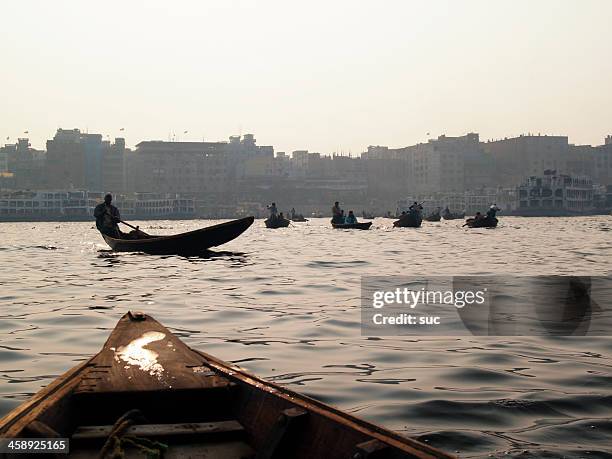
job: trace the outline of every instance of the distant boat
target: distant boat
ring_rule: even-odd
[[[288,227],[291,222],[288,220],[283,218],[279,218],[273,219],[268,218],[264,222],[267,228],[274,229]]]
[[[296,214],[293,214],[290,219],[294,222],[307,222],[308,220],[301,214]]]
[[[463,219],[465,216],[465,212],[455,213],[448,211],[448,212],[445,210],[442,215],[442,219],[446,220]]]
[[[441,220],[441,216],[439,211],[436,211],[436,212],[429,215],[430,216],[425,217],[425,220],[431,222],[438,222]]]
[[[368,230],[372,224],[372,222],[363,222],[359,223],[348,224],[344,223],[332,223],[333,228],[338,229],[351,229]]]
[[[486,217],[479,219],[471,218],[467,219],[464,225],[470,228],[492,228],[496,227],[498,223],[498,219],[495,217],[490,217],[486,216]]]
[[[362,211],[362,218],[365,219],[371,220],[375,218],[373,215],[373,214],[368,213],[364,211],[363,213]]]
[[[207,248],[218,246],[228,242],[239,236],[250,227],[254,220],[253,216],[248,217],[219,224],[189,232],[166,236],[145,235],[135,239],[119,239],[103,234],[103,238],[114,251],[123,252],[140,252],[163,255],[172,254],[196,254],[204,252]]]
[[[396,221],[393,224],[394,227],[412,227],[417,228],[421,226],[423,218],[420,212],[416,214],[409,212],[402,216]]]

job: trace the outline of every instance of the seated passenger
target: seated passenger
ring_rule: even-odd
[[[345,220],[345,223],[348,224],[356,224],[358,223],[357,219],[352,210],[350,210],[348,215]]]

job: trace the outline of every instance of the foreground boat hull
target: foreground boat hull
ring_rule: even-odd
[[[160,255],[177,254],[199,254],[210,248],[224,244],[236,238],[249,228],[254,221],[254,217],[247,217],[193,231],[169,236],[153,236],[149,238],[132,240],[113,238],[107,235],[103,235],[104,240],[114,251],[125,252],[141,252]]]
[[[338,229],[351,229],[368,230],[372,224],[372,222],[361,222],[363,223],[347,224],[342,224],[332,223],[333,228]]]
[[[128,313],[120,321],[99,353],[68,372],[0,420],[0,436],[6,438],[30,438],[36,436],[70,438],[70,456],[81,457],[103,456],[109,443],[129,453],[129,444],[123,444],[123,438],[127,435],[158,441],[166,445],[168,456],[197,455],[215,448],[221,452],[215,457],[336,458],[447,458],[452,457],[424,444],[362,420],[312,399],[261,379],[237,367],[205,353],[189,348],[168,330],[152,318],[146,315]]]

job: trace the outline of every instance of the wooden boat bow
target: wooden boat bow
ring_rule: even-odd
[[[99,353],[68,372],[0,420],[0,437],[58,436],[71,439],[71,451],[89,454],[99,450],[118,420],[131,410],[139,410],[146,421],[128,427],[129,434],[163,439],[176,454],[190,454],[203,448],[220,448],[221,457],[294,458],[447,458],[452,457],[427,445],[348,414],[338,409],[255,376],[236,366],[201,351],[193,350],[152,317],[138,313],[128,313],[122,317]]]

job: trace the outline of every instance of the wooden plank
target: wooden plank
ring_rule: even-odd
[[[25,427],[24,431],[28,438],[32,437],[39,438],[60,438],[61,436],[58,432],[43,422],[37,420],[33,420]]]
[[[135,313],[124,315],[106,342],[101,352],[92,359],[91,365],[84,374],[76,393],[133,392],[143,392],[165,390],[198,389],[225,387],[229,386],[229,381],[213,372],[207,367],[202,366],[204,359],[186,345],[159,323],[150,317]]]
[[[356,459],[374,459],[385,458],[390,451],[390,446],[378,440],[370,440],[356,445],[355,450],[351,456],[351,458]]]
[[[230,421],[225,421],[206,423],[159,424],[145,424],[132,426],[127,430],[125,435],[129,435],[141,437],[165,437],[172,436],[226,434],[234,433],[239,434],[244,433],[244,427],[238,422],[234,420]],[[108,425],[106,426],[84,426],[78,427],[71,438],[74,440],[85,440],[105,438],[109,436],[113,426]]]

